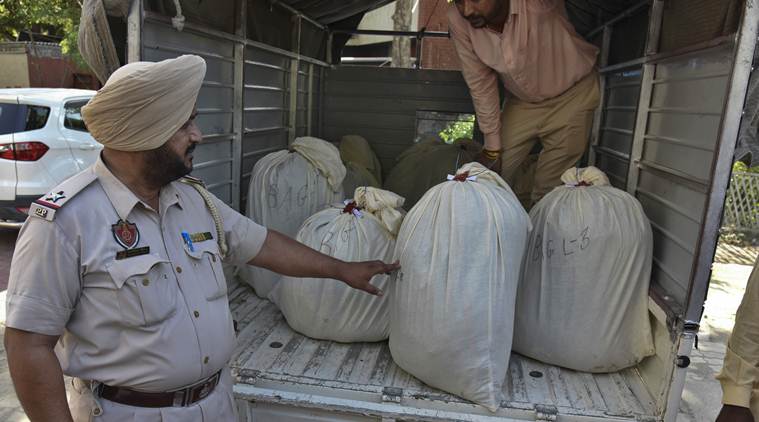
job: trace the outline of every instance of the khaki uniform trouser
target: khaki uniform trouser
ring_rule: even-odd
[[[540,142],[543,148],[537,160],[532,190],[530,196],[530,206],[534,204],[555,187],[561,184],[560,177],[565,170],[574,166],[584,153],[589,143],[589,135],[595,111],[599,103],[600,94],[597,72],[594,70],[561,95],[538,103],[530,103],[515,99],[508,99],[501,115],[503,152],[502,159],[501,175],[511,186],[519,176],[520,167],[525,161],[536,142]]]

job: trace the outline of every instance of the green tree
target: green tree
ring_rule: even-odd
[[[33,42],[39,38],[51,37],[59,40],[63,53],[69,56],[80,65],[85,65],[77,47],[78,30],[82,4],[79,0],[0,0],[0,41],[16,41],[20,39],[28,39]]]
[[[463,138],[473,139],[473,135],[475,119],[475,115],[466,115],[460,120],[449,123],[448,126],[439,133],[440,138],[444,140],[447,143],[452,143],[458,139]]]

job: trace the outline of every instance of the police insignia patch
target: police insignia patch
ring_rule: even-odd
[[[139,242],[139,231],[136,224],[120,219],[117,223],[112,225],[112,232],[115,239],[124,249],[133,249]]]
[[[64,199],[67,197],[64,195],[64,191],[60,191],[56,193],[54,193],[45,197],[45,201],[48,201],[53,203],[54,204],[58,202],[59,200]]]

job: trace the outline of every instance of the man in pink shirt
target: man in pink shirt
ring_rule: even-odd
[[[526,158],[538,139],[543,147],[538,160],[531,200],[533,204],[560,183],[561,172],[573,166],[586,150],[594,112],[599,102],[598,76],[595,68],[598,49],[580,37],[568,19],[563,0],[453,0],[448,15],[451,36],[462,64],[462,72],[471,92],[479,125],[485,136],[485,149],[477,160],[493,169],[499,169],[503,177],[511,184],[517,169]],[[498,88],[499,78],[507,90],[507,98],[502,110]]]

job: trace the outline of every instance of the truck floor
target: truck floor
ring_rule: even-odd
[[[427,386],[400,368],[393,362],[387,342],[346,344],[312,339],[295,332],[289,327],[280,311],[271,302],[258,298],[249,287],[231,282],[229,295],[232,312],[238,323],[238,346],[230,364],[240,384],[268,385],[293,391],[301,389],[305,392],[341,396],[381,397],[389,391],[397,394],[402,389],[402,398],[417,403],[427,403],[433,407],[466,408],[467,412],[496,416],[484,409],[458,397]],[[618,416],[622,419],[654,415],[653,402],[635,368],[611,374],[596,374],[582,373],[544,364],[513,353],[504,388],[504,400],[501,405],[502,409],[534,411],[536,405],[554,406],[560,414],[596,417]]]

